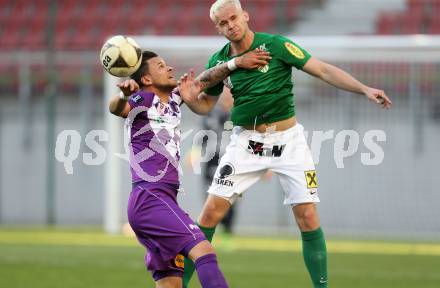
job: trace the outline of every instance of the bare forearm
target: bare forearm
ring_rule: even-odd
[[[364,94],[366,86],[358,80],[356,79],[348,73],[337,67],[330,64],[325,64],[325,69],[324,67],[323,72],[320,77],[322,80],[340,89],[359,94]]]
[[[204,71],[196,77],[195,81],[198,81],[200,84],[200,90],[202,91],[215,85],[222,81],[229,76],[231,72],[228,68],[227,63],[222,63],[224,64],[221,64]]]
[[[201,95],[198,100],[199,101],[193,102],[186,102],[187,106],[191,109],[190,110],[199,115],[207,115],[212,110],[215,105],[215,102],[210,101],[205,97],[204,97],[202,93]]]
[[[122,99],[118,96],[114,96],[110,101],[109,105],[109,109],[110,113],[111,113],[118,116],[123,112],[126,107],[127,103],[127,101]]]

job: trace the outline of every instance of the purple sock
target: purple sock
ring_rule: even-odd
[[[218,266],[217,259],[215,254],[208,254],[199,258],[195,261],[195,265],[199,278],[201,284],[203,288],[229,288],[224,277]]]

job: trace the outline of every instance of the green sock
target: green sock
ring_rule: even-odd
[[[194,265],[193,261],[188,258],[184,258],[184,269],[183,284],[183,288],[187,288],[195,269],[195,265]],[[203,227],[199,225],[198,225],[201,230],[205,235],[205,236],[209,242],[212,242],[212,239],[214,235],[216,228],[216,227],[211,228]]]
[[[327,258],[326,245],[323,232],[321,228],[316,229],[318,230],[307,232],[301,232],[303,247],[303,254],[305,263],[307,268],[309,272],[313,283],[313,287],[316,288],[328,287],[327,284],[328,279],[327,276]]]

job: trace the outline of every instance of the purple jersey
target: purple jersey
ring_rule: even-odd
[[[180,128],[181,116],[180,105],[182,101],[177,89],[170,94],[168,103],[162,103],[157,95],[150,92],[140,91],[132,95],[128,102],[132,109],[127,118],[128,133],[130,138],[130,163],[133,183],[143,182],[154,183],[160,182],[162,183],[179,184],[179,177],[178,166],[180,155]]]
[[[145,260],[147,268],[152,272],[153,278],[157,281],[165,277],[173,276],[182,277],[183,273],[183,255],[187,255],[194,246],[206,239],[200,229],[178,205],[176,198],[179,184],[180,132],[179,128],[181,120],[180,105],[182,101],[180,95],[175,91],[169,95],[169,103],[161,103],[159,97],[153,93],[140,91],[130,97],[129,104],[132,108],[127,118],[128,133],[130,138],[129,148],[133,187],[128,203],[128,220],[140,243],[148,250]]]

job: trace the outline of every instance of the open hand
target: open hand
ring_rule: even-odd
[[[198,100],[198,96],[201,92],[201,85],[200,81],[195,80],[194,74],[194,70],[190,69],[189,73],[185,73],[180,79],[178,82],[178,88],[181,96],[185,103],[186,102],[194,102]]]
[[[257,49],[250,51],[245,54],[241,56],[236,58],[235,62],[237,66],[237,67],[245,69],[254,69],[268,65],[270,60],[272,59],[269,52],[265,51],[262,50],[257,48]]]

